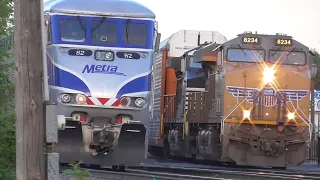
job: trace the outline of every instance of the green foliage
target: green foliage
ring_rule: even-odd
[[[15,170],[15,117],[13,104],[14,96],[14,88],[13,84],[9,80],[8,72],[13,70],[14,65],[6,60],[10,59],[11,54],[9,53],[8,49],[11,43],[8,44],[8,40],[12,31],[12,19],[13,5],[11,0],[1,0],[0,3],[0,179],[7,180],[16,179],[14,178]]]
[[[80,165],[82,162],[80,161],[79,163],[75,164],[70,163],[69,166],[73,167],[71,168],[73,169],[68,169],[63,172],[63,174],[70,175],[71,175],[75,176],[77,180],[84,180],[85,176],[92,176],[90,172],[88,170],[84,170],[80,169]]]
[[[12,0],[1,0],[0,3],[0,37],[7,33],[8,29],[11,29],[11,27],[13,19],[12,15],[13,13],[13,5]]]
[[[12,70],[12,64],[6,63],[5,62],[6,57],[9,55],[2,50],[0,54],[0,135],[0,179],[4,179],[8,180],[12,179],[15,172],[15,123],[14,104],[12,103],[14,99],[14,86],[9,80],[8,74],[10,69]]]
[[[14,128],[15,117],[13,113],[12,114],[6,115],[1,114],[0,117],[0,135],[1,133],[0,140],[0,179],[8,180],[13,179],[14,179],[15,167],[15,126]]]

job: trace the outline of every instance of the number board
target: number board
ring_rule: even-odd
[[[260,37],[242,37],[242,44],[260,44]]]
[[[68,51],[68,54],[71,56],[90,56],[92,55],[92,51],[90,50],[76,49],[72,49]]]
[[[314,94],[315,98],[316,99],[320,99],[320,91],[318,90],[316,90]]]
[[[116,55],[118,58],[131,59],[140,59],[140,55],[138,53],[130,52],[117,52]]]
[[[288,38],[279,38],[275,39],[275,45],[278,46],[292,46],[293,42],[292,39]]]

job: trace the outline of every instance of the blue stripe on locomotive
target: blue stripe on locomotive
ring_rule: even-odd
[[[123,36],[122,35],[122,24],[127,22],[127,19],[115,18],[111,18],[107,17],[105,21],[109,21],[116,22],[118,25],[118,30],[117,34],[119,42],[115,45],[96,45],[91,43],[91,26],[93,21],[101,21],[101,17],[96,17],[78,16],[82,19],[86,21],[86,38],[85,42],[66,42],[61,40],[60,37],[60,23],[59,23],[61,19],[76,19],[79,17],[77,16],[55,15],[52,15],[51,17],[52,29],[52,36],[53,44],[64,44],[85,45],[91,46],[110,47],[132,48],[134,48],[153,49],[154,29],[154,21],[150,20],[140,20],[134,19],[130,20],[130,22],[135,23],[140,23],[148,25],[148,29],[147,42],[145,46],[139,46],[127,45],[122,43]]]
[[[49,85],[70,89],[82,92],[90,96],[91,93],[87,85],[79,78],[75,75],[71,73],[65,71],[55,66],[51,61],[47,55],[48,69],[49,78],[48,81]],[[151,90],[151,71],[149,74],[145,76],[139,77],[128,82],[123,86],[121,88],[117,93],[116,98],[120,98],[122,95],[130,93],[149,91]]]
[[[121,96],[125,94],[138,92],[149,91],[151,90],[151,71],[149,74],[145,76],[139,77],[125,84],[117,93],[116,98],[120,98]]]

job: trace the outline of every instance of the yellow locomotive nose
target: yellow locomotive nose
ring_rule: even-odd
[[[265,84],[272,83],[274,79],[275,70],[271,67],[267,67],[264,69],[263,76],[264,74],[263,80]]]

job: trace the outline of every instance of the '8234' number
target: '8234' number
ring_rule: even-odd
[[[259,38],[255,37],[244,37],[243,39],[243,43],[254,44],[258,44],[259,42]]]
[[[276,44],[279,45],[291,45],[292,44],[292,40],[290,39],[277,39]]]

